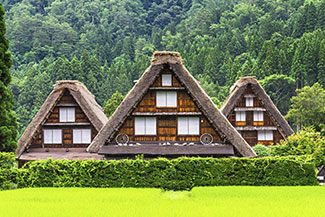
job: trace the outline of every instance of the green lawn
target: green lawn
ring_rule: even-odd
[[[159,216],[173,216],[177,217],[196,216],[213,216],[260,217],[267,216],[274,217],[278,216],[317,217],[325,217],[325,187],[317,186],[313,187],[205,187],[195,188],[190,192],[162,192],[158,189],[111,188],[103,189],[79,188],[51,188],[25,189],[5,191],[0,192],[0,216],[9,217],[15,216],[20,217],[28,216],[33,217],[38,217],[52,216],[57,217],[61,216],[74,217],[121,216],[125,217],[132,216],[144,217]]]

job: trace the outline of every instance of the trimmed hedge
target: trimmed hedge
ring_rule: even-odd
[[[153,187],[162,188],[168,190],[189,190],[195,186],[245,185],[255,185],[259,186],[266,185],[283,185],[287,186],[296,185],[318,185],[315,169],[313,161],[305,157],[266,157],[249,159],[245,158],[180,158],[173,160],[169,160],[162,158],[151,160],[143,160],[139,159],[135,160],[102,161],[96,160],[55,160],[37,161],[31,162],[25,165],[19,174],[18,187],[127,187]]]

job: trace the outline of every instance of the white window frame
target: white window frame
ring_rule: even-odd
[[[234,112],[236,113],[236,122],[246,122],[246,112],[244,111],[238,111]]]
[[[91,142],[91,129],[73,129],[73,144],[90,144]],[[78,138],[79,136],[80,134],[80,138]]]
[[[272,130],[266,130],[264,131],[258,131],[258,141],[273,141],[274,139],[274,134]]]
[[[254,105],[254,97],[246,97],[246,107],[253,107]]]
[[[75,122],[75,107],[60,107],[59,110],[59,121],[62,122]]]
[[[200,118],[198,117],[178,117],[177,127],[178,135],[200,135]]]
[[[134,135],[156,135],[157,133],[157,121],[156,117],[135,117],[134,130]]]
[[[162,86],[172,86],[172,75],[170,74],[162,74]]]
[[[62,129],[44,129],[43,132],[43,138],[44,144],[62,144]],[[59,136],[55,138],[54,135],[55,134],[59,134]],[[50,138],[47,138],[47,136],[50,136]]]
[[[254,111],[254,117],[253,118],[254,122],[260,122],[264,121],[264,112],[262,111]]]
[[[156,107],[177,107],[177,92],[175,91],[157,91],[156,94]]]

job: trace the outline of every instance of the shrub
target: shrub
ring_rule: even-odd
[[[10,168],[14,166],[15,159],[15,155],[14,153],[0,152],[0,168]]]
[[[271,154],[269,148],[267,146],[260,144],[258,144],[254,146],[253,149],[257,155],[259,157],[263,157],[270,156]]]
[[[108,161],[84,160],[51,160],[30,162],[24,166],[23,172],[19,173],[20,176],[18,184],[19,187],[156,187],[168,190],[189,190],[196,186],[242,185],[318,185],[314,164],[310,158],[302,157],[266,157],[264,158],[255,158],[251,159],[245,158],[181,158],[170,160],[162,158],[151,160],[130,160]]]
[[[281,140],[279,145],[271,147],[271,154],[274,156],[278,156],[299,155],[312,155],[315,159],[317,167],[324,163],[325,153],[325,138],[320,133],[315,131],[314,128],[306,128],[295,134],[288,137],[287,140]]]

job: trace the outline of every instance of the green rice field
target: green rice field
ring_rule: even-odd
[[[114,216],[133,217],[171,216],[178,217],[197,216],[209,217],[207,216],[258,217],[275,217],[279,216],[288,217],[292,216],[301,217],[325,217],[325,186],[303,187],[234,187],[203,187],[195,188],[190,192],[163,192],[159,189],[112,188],[46,188],[24,189],[5,191],[0,192],[0,217],[44,217],[49,216],[58,217],[62,216],[67,217],[110,217]]]

